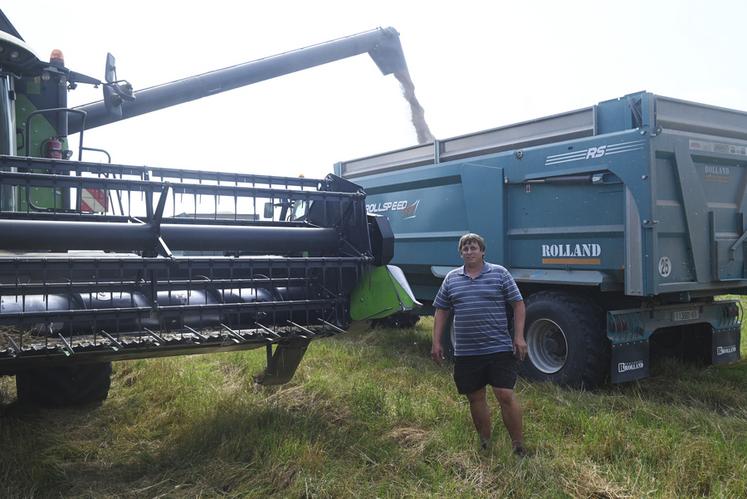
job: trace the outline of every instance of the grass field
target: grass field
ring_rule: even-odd
[[[478,451],[465,400],[455,393],[449,367],[438,367],[429,360],[431,321],[424,319],[415,329],[403,331],[355,329],[336,338],[314,342],[291,384],[271,389],[253,384],[252,375],[263,368],[264,351],[116,363],[110,398],[100,406],[61,410],[31,410],[16,406],[13,378],[0,379],[0,497],[266,497],[414,496],[625,497],[744,496],[747,484],[747,362],[721,367],[698,368],[671,361],[655,367],[652,379],[586,393],[520,381],[517,390],[525,411],[525,427],[530,457],[522,460],[513,457],[503,426],[497,422],[493,447],[486,454]]]

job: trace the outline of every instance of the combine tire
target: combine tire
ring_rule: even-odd
[[[537,292],[527,299],[526,310],[525,338],[528,346],[528,355],[521,368],[521,374],[530,380],[548,381],[563,385],[581,388],[591,388],[603,383],[607,376],[610,356],[610,347],[604,331],[604,315],[602,310],[588,299],[562,292]]]
[[[16,374],[17,399],[20,403],[48,407],[57,407],[72,406],[100,402],[107,398],[110,385],[112,369],[111,362],[103,363],[62,366],[25,370]]]

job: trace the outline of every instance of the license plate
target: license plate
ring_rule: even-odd
[[[673,321],[685,321],[697,319],[699,318],[699,313],[697,309],[692,310],[685,310],[677,311],[673,312]]]

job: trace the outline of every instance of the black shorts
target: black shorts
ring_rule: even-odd
[[[513,389],[517,379],[517,361],[512,352],[499,352],[485,355],[467,356],[455,356],[454,378],[459,394],[468,394],[476,391],[488,385],[499,388]]]

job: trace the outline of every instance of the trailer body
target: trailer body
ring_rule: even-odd
[[[445,274],[461,264],[456,245],[461,234],[475,231],[487,239],[487,260],[507,267],[524,293],[532,322],[527,324],[531,376],[591,384],[604,374],[582,374],[574,362],[572,324],[558,328],[552,312],[532,313],[532,303],[544,310],[556,303],[578,300],[592,324],[586,334],[602,335],[607,341],[583,355],[603,358],[613,381],[626,381],[648,376],[652,341],[664,336],[685,341],[679,346],[716,364],[739,359],[740,321],[736,301],[713,301],[717,295],[746,293],[747,285],[745,262],[747,183],[747,113],[638,92],[575,111],[337,164],[336,173],[365,187],[368,211],[388,216],[395,235],[394,263],[403,269],[419,301],[431,303]]]

